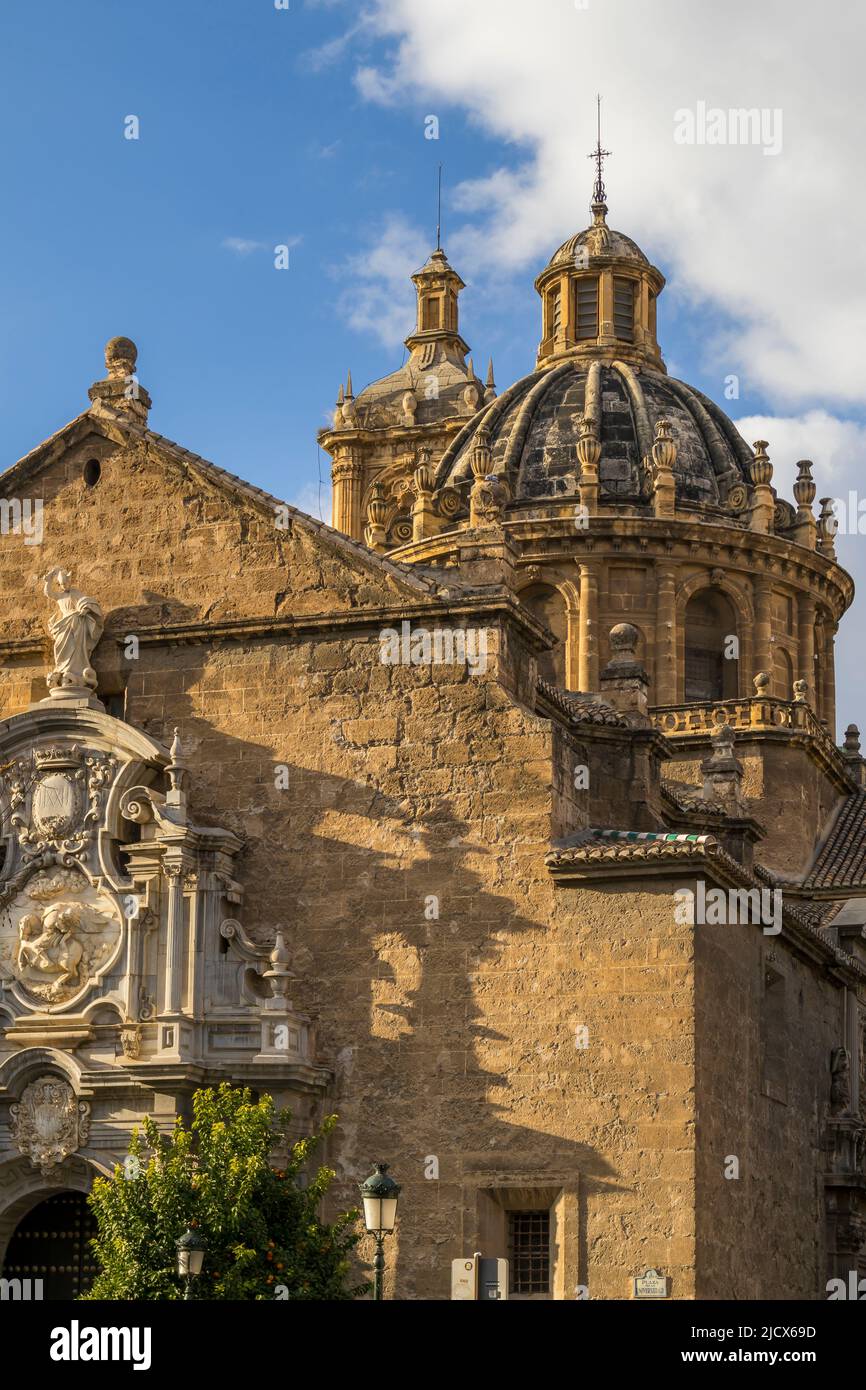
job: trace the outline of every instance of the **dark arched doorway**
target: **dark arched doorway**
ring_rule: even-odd
[[[2,1273],[4,1279],[42,1280],[42,1293],[44,1301],[69,1301],[88,1290],[98,1270],[89,1241],[96,1232],[96,1220],[87,1205],[86,1194],[66,1190],[44,1200],[30,1210],[18,1224],[8,1243]]]
[[[738,694],[738,632],[735,612],[728,598],[716,589],[705,589],[694,595],[688,602],[685,613],[685,686],[684,697],[686,702],[704,702],[735,698]]]

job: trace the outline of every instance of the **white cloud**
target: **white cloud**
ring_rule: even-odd
[[[223,248],[231,251],[240,256],[246,256],[256,251],[265,249],[265,243],[255,240],[238,237],[228,237],[223,240],[222,244]]]
[[[277,244],[258,240],[232,236],[223,239],[221,244],[223,248],[232,252],[239,257],[245,257],[259,251],[275,252]],[[284,245],[291,249],[300,244],[303,239],[301,234],[282,238],[280,244]]]
[[[492,263],[498,270],[536,267],[567,235],[587,223],[591,168],[585,156],[595,140],[595,90],[604,95],[604,144],[614,152],[606,172],[612,223],[634,237],[672,279],[667,293],[695,309],[727,314],[735,327],[707,335],[707,360],[747,376],[752,385],[798,407],[820,400],[861,405],[866,398],[862,348],[866,332],[866,253],[858,230],[866,217],[866,183],[858,177],[864,137],[860,92],[866,10],[845,0],[826,0],[819,11],[782,0],[731,0],[723,6],[684,0],[593,0],[584,10],[565,0],[439,0],[432,7],[413,0],[372,0],[367,21],[392,47],[379,67],[359,67],[355,85],[364,99],[437,113],[447,139],[449,108],[460,108],[488,132],[519,147],[520,164],[463,184],[457,195],[468,224],[449,244],[476,282]],[[782,112],[784,140],[780,153],[769,158],[755,145],[685,145],[674,143],[675,113],[702,103],[727,110],[757,107]]]
[[[313,518],[330,522],[330,483],[324,479],[321,484],[314,482],[306,482],[297,487],[286,500],[291,505]]]
[[[796,463],[802,459],[809,459],[814,463],[813,475],[820,496],[835,495],[836,490],[863,476],[866,469],[866,427],[854,421],[839,418],[821,409],[812,409],[800,415],[783,417],[760,415],[744,417],[735,421],[740,432],[750,444],[759,439],[769,441],[768,452],[774,467],[773,482],[781,496],[791,499],[793,483],[797,475]]]
[[[414,289],[408,277],[427,260],[431,248],[422,231],[401,214],[388,214],[367,248],[349,257],[337,273],[351,282],[341,296],[339,309],[353,329],[376,338],[388,348],[399,347],[414,321]]]

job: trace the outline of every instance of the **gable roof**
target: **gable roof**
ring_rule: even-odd
[[[98,408],[85,411],[46,439],[0,475],[5,486],[29,479],[56,460],[61,453],[87,435],[96,432],[118,444],[137,440],[146,444],[161,458],[201,478],[236,500],[241,500],[271,514],[278,508],[284,509],[292,525],[314,536],[331,550],[381,576],[387,576],[415,595],[434,597],[466,588],[450,571],[447,586],[414,567],[390,560],[262,489],[246,481],[121,413],[101,404]]]

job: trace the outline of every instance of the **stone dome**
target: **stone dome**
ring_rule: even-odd
[[[577,447],[583,415],[592,421],[601,449],[599,465],[599,503],[652,511],[652,477],[648,464],[658,420],[668,419],[676,449],[674,472],[678,507],[718,510],[730,521],[732,512],[745,514],[752,488],[752,451],[723,410],[699,391],[661,372],[620,362],[602,363],[571,358],[526,375],[467,422],[447,448],[436,470],[435,487],[469,488],[472,481],[471,456],[478,439],[491,450],[491,472],[506,478],[512,501],[576,498],[580,468]]]
[[[587,257],[610,256],[621,260],[632,261],[644,266],[650,266],[649,260],[633,240],[617,230],[605,227],[600,238],[597,226],[591,226],[577,233],[564,242],[553,254],[539,279],[543,278],[548,271],[580,262]]]

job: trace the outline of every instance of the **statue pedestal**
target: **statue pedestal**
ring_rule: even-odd
[[[90,709],[101,713],[105,713],[105,707],[92,690],[83,687],[53,689],[48,696],[37,702],[31,703],[27,708],[28,712],[48,707],[60,707],[67,710],[82,709]]]

